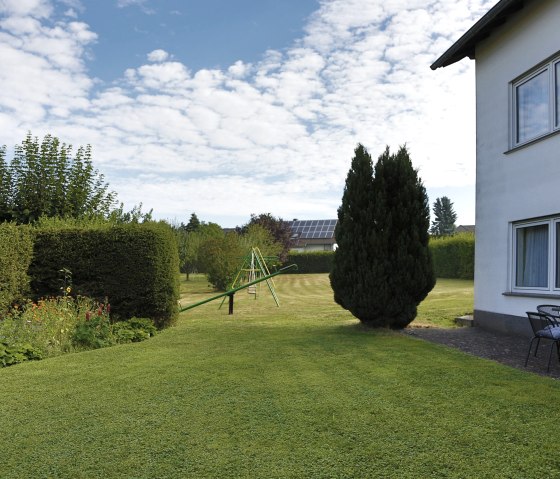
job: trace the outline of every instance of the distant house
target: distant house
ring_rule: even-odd
[[[460,225],[456,227],[455,232],[456,234],[461,233],[470,233],[474,234],[475,232],[475,225]]]
[[[292,236],[292,251],[304,252],[315,251],[334,251],[336,242],[334,232],[338,220],[334,219],[320,220],[300,220],[294,219],[290,225]]]
[[[475,301],[474,322],[486,328],[524,334],[529,332],[525,312],[534,310],[538,304],[560,303],[560,204],[558,183],[560,176],[560,2],[556,0],[501,0],[438,59],[430,68],[446,67],[467,57],[476,60],[476,193]]]

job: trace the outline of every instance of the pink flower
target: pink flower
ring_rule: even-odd
[[[91,318],[91,313],[92,312],[88,311],[86,313],[86,321],[89,321]]]

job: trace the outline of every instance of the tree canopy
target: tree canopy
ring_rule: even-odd
[[[279,217],[275,217],[270,213],[262,213],[258,215],[251,214],[249,222],[240,228],[237,228],[238,233],[245,234],[249,226],[254,225],[260,225],[270,232],[275,242],[282,246],[278,254],[281,261],[286,261],[291,245],[291,231],[290,224]]]
[[[116,202],[116,193],[110,190],[102,175],[92,165],[91,146],[79,147],[73,154],[73,147],[60,142],[58,138],[47,134],[42,141],[29,133],[20,145],[15,145],[13,158],[9,161],[6,157],[6,146],[0,148],[0,221],[15,221],[19,223],[31,223],[42,217],[79,218],[98,215],[108,216]]]

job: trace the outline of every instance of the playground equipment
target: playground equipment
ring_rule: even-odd
[[[253,282],[260,278],[271,275],[266,263],[266,259],[271,260],[277,260],[277,257],[264,257],[258,247],[252,247],[250,254],[243,258],[243,263],[230,287],[232,289],[243,284]],[[266,283],[275,301],[277,306],[279,306],[279,299],[275,291],[274,281],[271,279],[266,279]],[[257,299],[258,283],[255,283],[247,288],[247,293],[254,295],[254,299]],[[220,305],[220,309],[225,299],[225,297]]]
[[[236,292],[250,287],[264,281],[268,281],[270,279],[291,269],[297,269],[297,264],[293,264],[282,268],[273,274],[266,275],[251,282],[249,282],[243,285],[207,299],[185,307],[180,308],[180,312],[182,312],[221,298],[229,297],[229,312],[228,314],[232,315],[234,308],[234,296]]]

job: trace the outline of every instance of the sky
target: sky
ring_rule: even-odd
[[[230,227],[246,223],[252,214],[269,213],[285,219],[335,219],[356,144],[364,144],[375,161],[388,145],[393,151],[405,143],[433,204],[437,197],[449,196],[458,215],[457,224],[475,224],[475,105],[474,62],[467,59],[434,72],[429,66],[496,2],[487,0],[0,0],[0,145],[7,145],[9,154],[29,131],[40,139],[48,133],[75,147],[91,144],[94,164],[128,210],[141,203],[145,212],[153,208],[154,218],[186,223],[193,212],[202,220]]]

